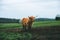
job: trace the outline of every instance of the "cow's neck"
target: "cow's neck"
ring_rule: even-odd
[[[28,23],[30,24],[33,23],[30,19]]]

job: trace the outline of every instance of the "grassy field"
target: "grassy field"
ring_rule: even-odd
[[[60,34],[59,29],[60,27],[57,26],[60,26],[60,21],[41,21],[39,22],[34,22],[32,27],[36,29],[34,29],[33,28],[31,32],[8,32],[2,31],[0,30],[0,40],[59,40],[60,38],[59,34],[60,36],[59,32]],[[0,23],[0,29],[5,29],[8,28],[6,29],[11,28],[22,28],[21,22],[20,24],[18,23]],[[54,28],[53,29],[49,28],[48,29],[46,28],[45,30],[44,27],[48,26],[46,27],[55,27],[56,26],[55,30]],[[43,27],[43,28],[39,28],[42,27]]]
[[[33,27],[42,27],[49,26],[53,26],[60,25],[60,21],[42,21],[38,22],[34,22]]]
[[[43,25],[43,27],[47,26],[51,26],[60,25],[60,21],[41,21],[37,22],[34,22],[32,27],[34,28],[37,27],[42,27]],[[20,23],[0,23],[0,29],[3,28],[22,28],[22,24]]]
[[[9,32],[1,32],[0,35],[0,40],[31,40],[32,34],[28,33],[19,33],[15,32],[17,33]]]

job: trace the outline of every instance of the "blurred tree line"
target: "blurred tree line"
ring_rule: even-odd
[[[0,23],[20,23],[22,21],[20,19],[16,19],[6,18],[0,18]],[[55,19],[43,18],[36,18],[35,21],[49,21],[60,20],[60,15],[57,15],[55,18]]]
[[[20,19],[16,19],[4,18],[0,18],[0,23],[18,23],[22,21]],[[51,21],[56,19],[52,19],[44,18],[36,18],[35,21]]]
[[[55,19],[43,18],[36,18],[35,21],[54,21]]]
[[[19,19],[15,19],[5,18],[0,18],[0,23],[19,23]]]

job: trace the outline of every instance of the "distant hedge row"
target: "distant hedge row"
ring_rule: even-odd
[[[19,23],[20,21],[20,19],[16,19],[6,18],[0,18],[0,23]],[[60,20],[60,17],[56,17],[55,19],[43,18],[36,18],[35,21],[49,21]]]
[[[19,23],[20,20],[19,19],[15,19],[5,18],[0,18],[0,23]],[[36,18],[35,21],[49,21],[54,20],[54,19],[42,18]]]
[[[14,19],[4,18],[0,18],[0,23],[19,23],[19,19]]]
[[[54,21],[55,19],[43,18],[36,18],[35,21]]]

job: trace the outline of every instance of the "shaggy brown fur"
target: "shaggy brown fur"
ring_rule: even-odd
[[[34,18],[34,16],[29,16],[31,17],[25,18],[22,19],[22,23],[23,29],[25,29],[26,31],[26,29],[30,30],[34,21],[35,16]]]

